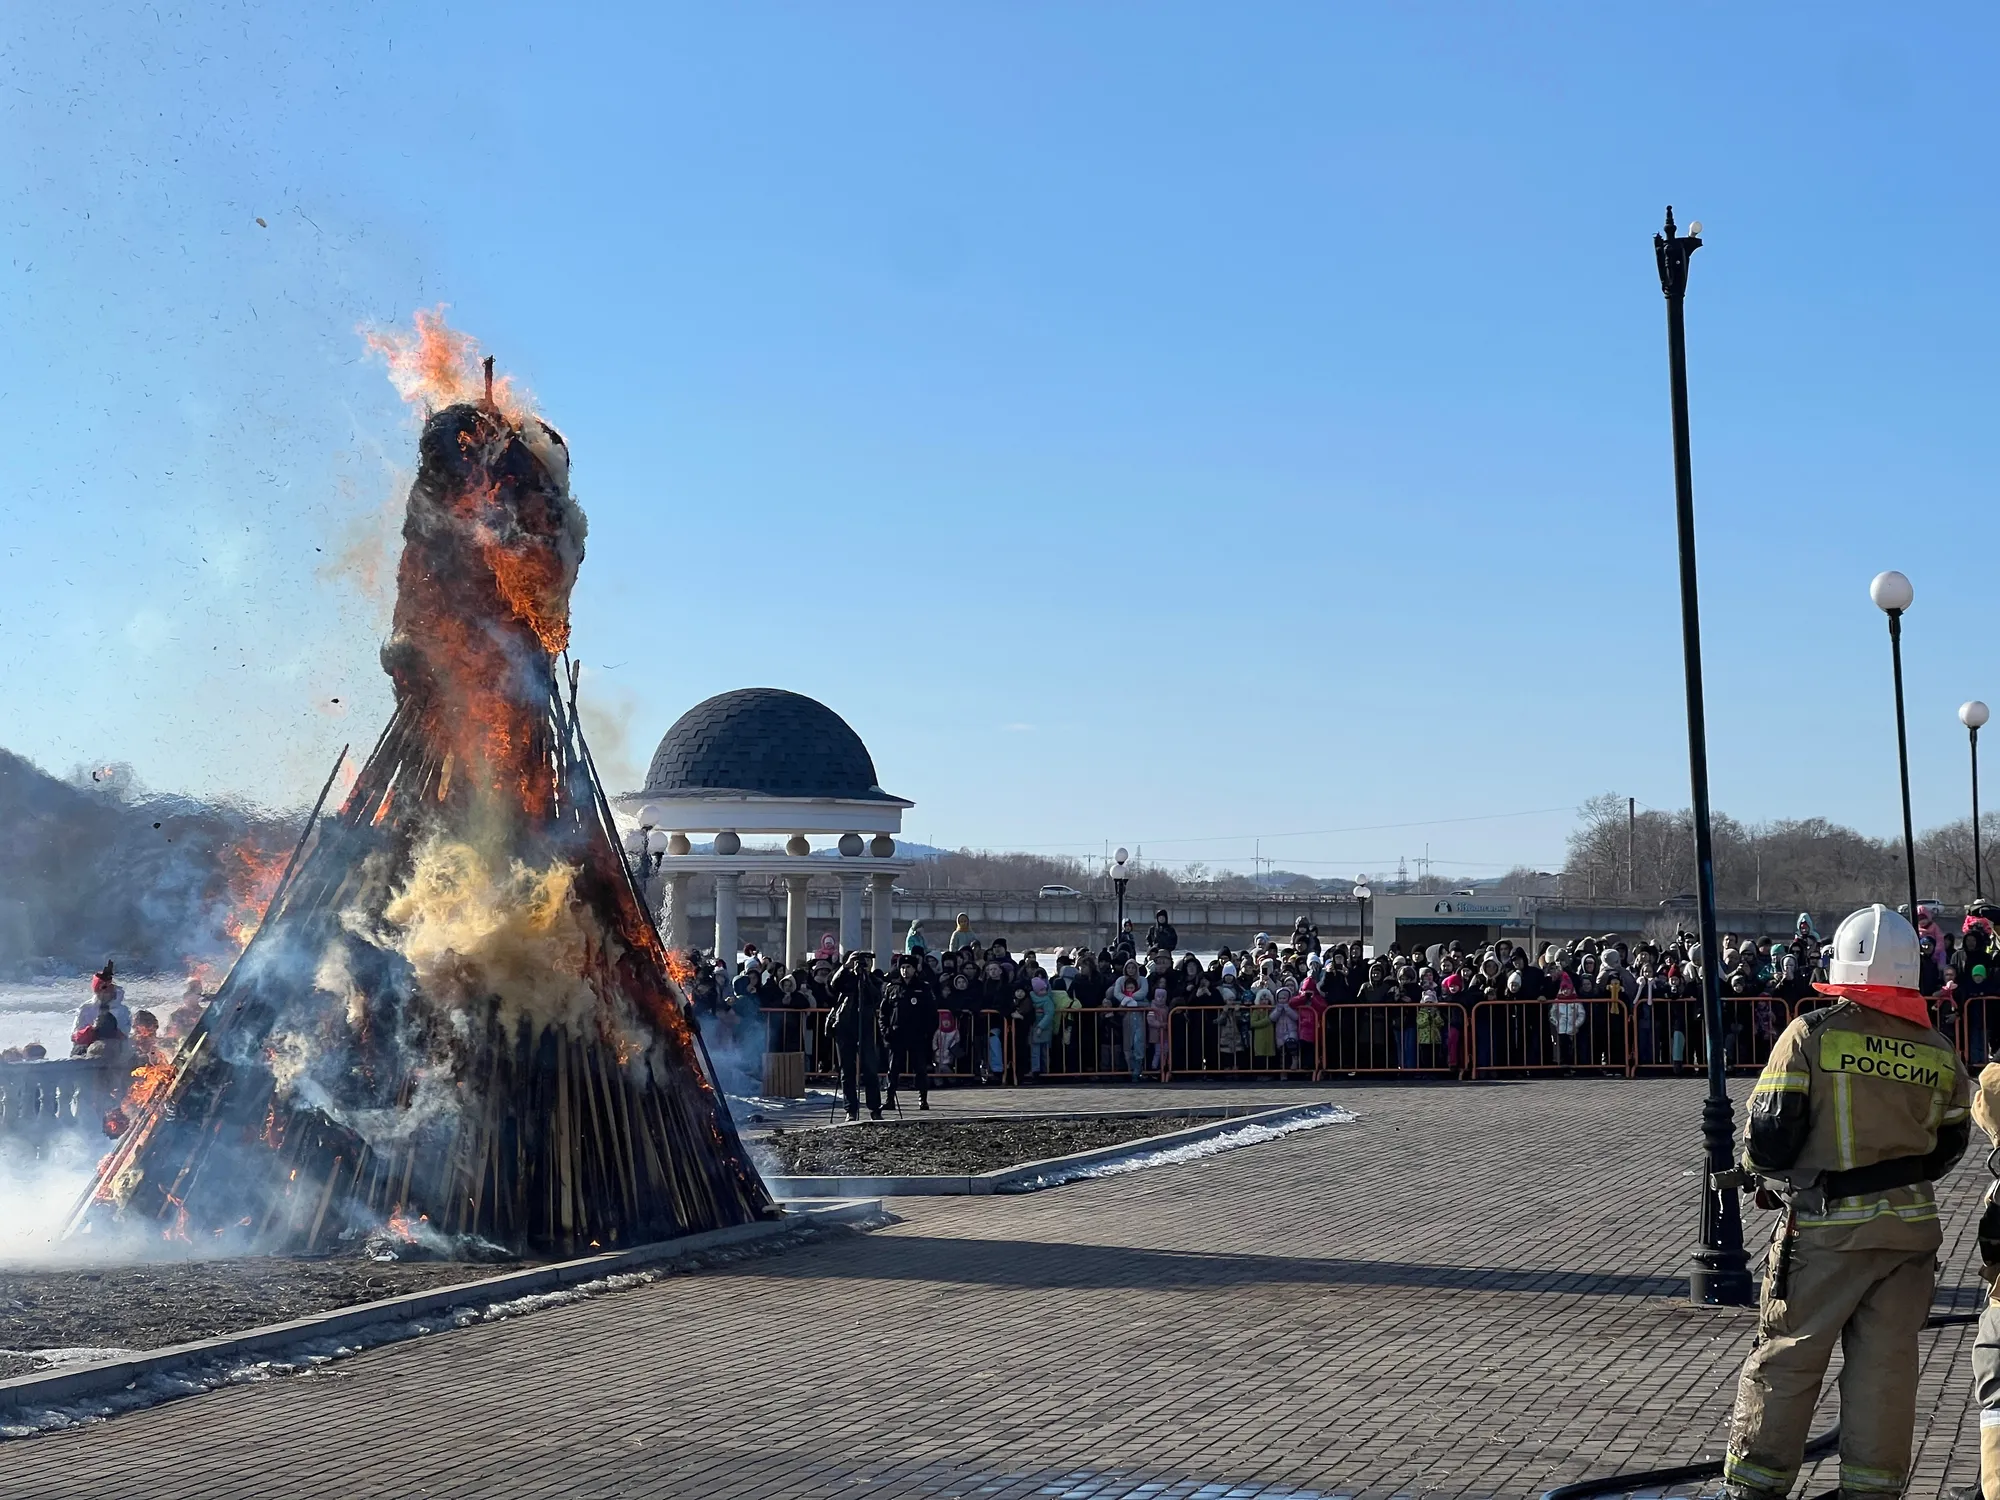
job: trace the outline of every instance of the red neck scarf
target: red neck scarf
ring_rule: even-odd
[[[1830,996],[1848,999],[1867,1007],[1926,1028],[1934,1025],[1923,996],[1917,990],[1883,986],[1850,984],[1840,985],[1814,983],[1814,989]]]

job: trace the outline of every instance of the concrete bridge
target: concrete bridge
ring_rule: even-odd
[[[898,947],[912,923],[920,920],[933,947],[947,942],[959,912],[967,913],[973,931],[984,943],[1003,936],[1015,952],[1089,942],[1094,948],[1107,944],[1117,927],[1117,899],[1111,894],[1087,894],[1076,897],[1042,897],[1034,892],[937,889],[897,890],[892,895],[892,914]],[[1128,893],[1126,913],[1142,936],[1159,904],[1167,904],[1184,948],[1241,947],[1259,931],[1288,935],[1299,913],[1308,913],[1325,941],[1353,940],[1357,931],[1357,904],[1352,897],[1306,897],[1250,893],[1174,899],[1165,903]],[[785,927],[785,890],[756,888],[745,880],[737,899],[739,933],[765,951],[782,944]],[[839,931],[839,892],[831,888],[808,891],[808,921],[815,943],[821,933]],[[711,942],[716,911],[712,894],[691,897],[688,914],[696,942]],[[655,901],[662,893],[648,889]]]
[[[1387,894],[1368,902],[1365,917],[1351,895],[1297,895],[1271,892],[1185,893],[1162,899],[1128,892],[1126,913],[1142,936],[1158,906],[1166,905],[1185,949],[1241,948],[1261,931],[1283,940],[1303,912],[1315,923],[1323,943],[1353,941],[1365,919],[1369,945],[1386,947],[1396,934],[1421,940],[1425,924],[1454,936],[1472,936],[1472,927],[1522,943],[1614,934],[1629,940],[1696,926],[1692,904],[1634,905],[1540,897],[1504,898],[1508,911],[1476,912],[1459,923],[1431,908],[1458,899],[1450,895]],[[973,932],[984,942],[1003,936],[1014,952],[1088,943],[1094,948],[1108,943],[1117,926],[1117,899],[1108,892],[1049,898],[1027,891],[895,889],[891,899],[897,947],[913,921],[921,921],[933,948],[948,941],[958,912],[967,912]],[[786,894],[781,883],[764,889],[745,877],[737,902],[740,937],[768,952],[783,945]],[[1719,912],[1719,931],[1749,935],[1790,933],[1795,911],[1732,909]],[[808,922],[813,938],[839,929],[839,891],[830,884],[808,891]],[[690,931],[704,947],[713,941],[715,907],[712,895],[695,895],[689,902]],[[1835,918],[1815,913],[1821,933],[1830,933]],[[663,892],[648,890],[656,902]]]

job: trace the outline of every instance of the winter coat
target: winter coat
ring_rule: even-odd
[[[1326,1004],[1324,996],[1319,992],[1317,981],[1308,976],[1296,1001],[1298,1039],[1309,1047],[1317,1042]]]
[[[1177,929],[1169,922],[1156,922],[1149,929],[1146,940],[1148,949],[1163,949],[1171,951],[1179,948]]]
[[[1281,1048],[1301,1040],[1300,1015],[1293,999],[1281,992],[1275,999],[1270,1011],[1276,1044]]]
[[[891,980],[884,986],[884,1009],[887,1033],[906,1046],[924,1046],[937,1029],[941,997],[928,974],[920,974],[907,985],[899,977]]]
[[[1033,1020],[1032,1041],[1045,1046],[1052,1038],[1058,1002],[1058,992],[1044,989],[1032,994]]]
[[[1254,1058],[1268,1058],[1274,1055],[1276,1038],[1271,1003],[1274,997],[1269,990],[1259,988],[1249,1011],[1250,1049]]]
[[[883,986],[879,976],[844,967],[835,977],[831,986],[835,1003],[828,1019],[828,1031],[840,1042],[860,1045],[864,1058],[875,1058],[879,1049]]]
[[[1078,998],[1069,988],[1053,988],[1049,992],[1053,1008],[1055,1028],[1066,1042],[1073,1031],[1073,1013],[1081,1007]]]

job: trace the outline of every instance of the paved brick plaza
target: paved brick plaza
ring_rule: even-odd
[[[378,1349],[317,1375],[219,1391],[81,1430],[0,1446],[0,1496],[511,1496],[974,1497],[1524,1496],[1583,1474],[1714,1453],[1751,1319],[1680,1303],[1691,1224],[1697,1082],[1577,1080],[1518,1085],[1323,1088],[1362,1118],[1202,1161],[1006,1199],[900,1200],[896,1226],[515,1320]],[[1967,1420],[1969,1327],[1929,1338],[1915,1496],[1974,1476],[1977,1426]],[[1150,1091],[1061,1091],[943,1095],[946,1110],[1153,1103]],[[1970,1217],[1984,1178],[1976,1155],[1946,1189],[1948,1285],[1969,1283]],[[1969,1286],[1939,1301],[1977,1305]],[[1173,1089],[1175,1103],[1216,1094]]]

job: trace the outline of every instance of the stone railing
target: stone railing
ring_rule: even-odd
[[[67,1129],[101,1134],[106,1113],[118,1097],[128,1069],[116,1062],[99,1059],[53,1059],[40,1061],[0,1064],[0,1137],[24,1136]]]

